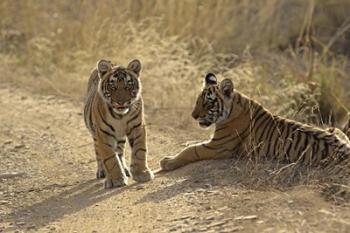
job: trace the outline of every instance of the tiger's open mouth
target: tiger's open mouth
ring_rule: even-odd
[[[112,103],[113,110],[117,113],[120,114],[126,114],[129,110],[129,106],[127,105],[121,105],[116,103]]]
[[[203,127],[208,127],[213,123],[206,121],[208,120],[203,119],[199,119],[198,121],[200,126]]]

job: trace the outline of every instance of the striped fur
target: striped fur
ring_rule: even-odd
[[[147,164],[147,152],[145,124],[143,114],[143,102],[140,94],[141,90],[141,85],[139,79],[141,64],[137,59],[130,62],[127,68],[120,66],[113,66],[111,62],[104,60],[100,60],[91,75],[89,80],[87,94],[84,111],[84,117],[85,123],[93,138],[97,162],[97,178],[105,178],[105,188],[109,188],[127,185],[127,177],[131,174],[134,180],[142,182],[151,180],[154,176]],[[127,167],[124,156],[124,149],[127,139],[132,150],[130,172]]]
[[[272,114],[258,103],[242,94],[234,90],[232,81],[228,79],[223,80],[221,83],[217,83],[216,78],[214,74],[208,74],[205,79],[204,87],[201,93],[198,97],[192,116],[199,122],[200,126],[205,127],[215,124],[215,132],[213,136],[209,141],[191,146],[186,148],[176,156],[163,158],[160,163],[162,170],[172,170],[185,165],[199,160],[229,158],[235,156],[253,156],[253,158],[264,158],[266,157],[282,161],[303,163],[307,165],[318,166],[323,168],[327,168],[331,167],[333,172],[337,170],[337,165],[346,165],[349,172],[350,146],[349,140],[343,140],[337,136],[338,131],[331,132],[307,125]]]

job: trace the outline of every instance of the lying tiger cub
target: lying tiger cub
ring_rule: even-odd
[[[229,79],[225,79],[219,84],[215,75],[210,73],[205,76],[203,91],[199,94],[192,114],[193,118],[197,120],[200,126],[205,127],[215,124],[215,132],[210,141],[205,142],[187,147],[176,156],[163,158],[160,162],[161,170],[172,170],[193,162],[201,160],[231,158],[229,157],[252,154],[253,156],[274,158],[283,161],[294,162],[298,161],[310,165],[336,168],[334,167],[341,162],[345,160],[348,164],[350,153],[350,144],[346,135],[339,130],[325,130],[307,125],[272,114],[258,103],[244,95],[234,90],[234,83]]]

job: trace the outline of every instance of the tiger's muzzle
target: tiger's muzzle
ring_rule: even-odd
[[[127,104],[126,103],[122,104],[114,102],[113,104],[112,102],[113,111],[118,114],[123,115],[129,112],[130,106]]]

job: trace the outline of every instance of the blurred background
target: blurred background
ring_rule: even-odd
[[[107,0],[103,1],[85,0],[55,0],[51,1],[37,0],[1,0],[0,5],[0,80],[30,90],[35,93],[60,95],[77,100],[83,100],[90,73],[99,59],[106,58],[125,66],[131,60],[138,57],[143,63],[142,80],[146,111],[156,110],[176,111],[179,119],[190,117],[189,112],[202,85],[202,79],[207,71],[216,72],[219,78],[231,78],[235,83],[236,89],[257,100],[274,112],[295,119],[316,124],[339,124],[350,107],[350,78],[349,74],[350,38],[350,0],[165,0]]]

